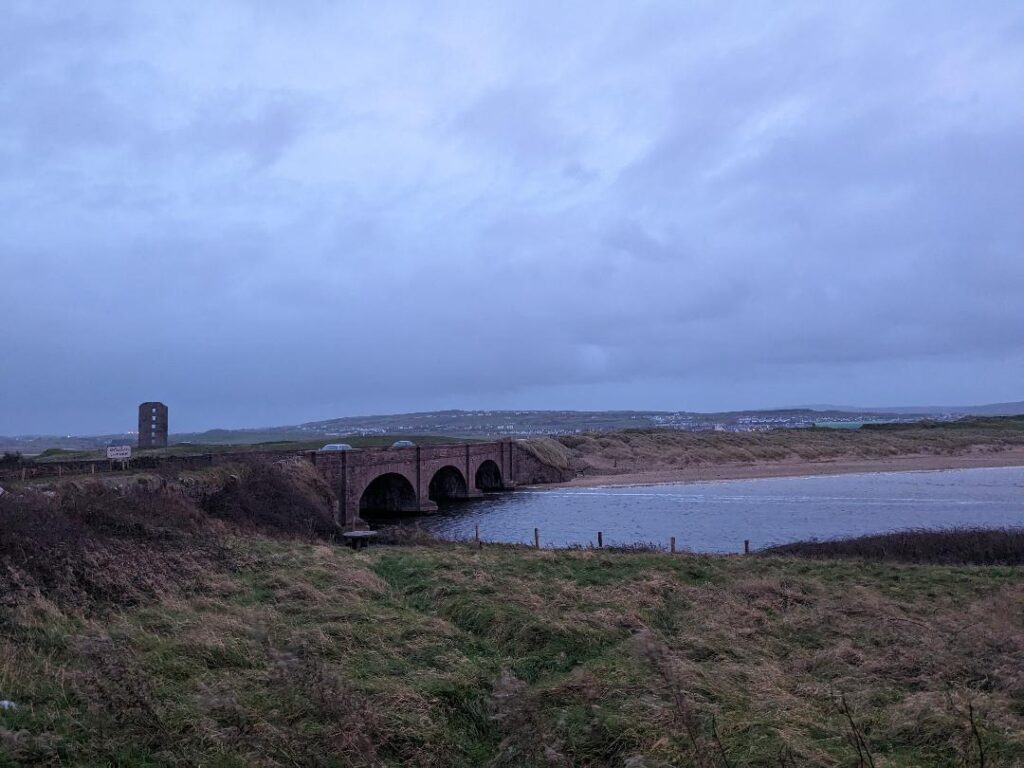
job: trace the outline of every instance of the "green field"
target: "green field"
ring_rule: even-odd
[[[3,607],[0,635],[0,693],[19,707],[0,714],[0,764],[143,765],[703,766],[858,765],[858,747],[880,766],[970,765],[1009,766],[1024,762],[1024,576],[1020,569],[814,563],[789,559],[707,557],[447,545],[380,547],[359,554],[325,543],[231,536],[216,559],[196,554],[179,579],[157,567],[138,597],[73,606],[42,597]]]

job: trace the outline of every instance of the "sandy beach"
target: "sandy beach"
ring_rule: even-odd
[[[1024,466],[1024,447],[1012,447],[1004,450],[978,450],[973,452],[953,455],[918,454],[878,459],[844,459],[817,461],[795,460],[713,464],[637,472],[586,475],[563,483],[534,486],[539,488],[612,486],[762,478],[888,472],[941,470],[992,467],[1011,467]]]

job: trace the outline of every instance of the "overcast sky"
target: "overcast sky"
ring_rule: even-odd
[[[974,403],[1024,399],[1024,4],[1017,2],[564,2],[455,3],[4,0],[0,22],[0,434],[109,432],[133,428],[137,403],[156,398],[170,405],[171,431],[293,423],[338,416],[451,407],[711,410],[816,403],[875,405]]]

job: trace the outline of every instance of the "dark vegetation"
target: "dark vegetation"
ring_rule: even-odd
[[[76,609],[90,609],[98,605],[135,605],[181,589],[212,564],[219,551],[215,541],[199,538],[196,534],[206,526],[206,519],[195,507],[181,498],[141,489],[122,496],[98,484],[83,486],[68,485],[59,489],[53,499],[40,494],[0,496],[0,602],[11,607],[42,597]]]
[[[339,532],[334,518],[336,503],[332,490],[311,464],[301,459],[281,463],[257,462],[250,463],[242,475],[230,474],[221,487],[202,500],[202,509],[215,518],[229,521],[247,530],[312,535],[327,537]]]
[[[762,550],[762,554],[777,556],[794,556],[820,559],[839,558],[858,558],[880,561],[938,564],[1013,565],[1024,565],[1024,528],[997,529],[964,528],[949,530],[911,530],[875,535],[824,541],[806,541],[778,546]]]
[[[166,478],[143,475],[126,486],[116,487],[95,481],[61,483],[48,493],[28,490],[0,496],[0,599],[10,602],[33,594],[86,608],[105,603],[133,605],[184,589],[193,589],[204,570],[229,556],[223,544],[225,534],[237,532],[329,538],[338,530],[334,522],[334,496],[323,480],[305,461],[288,461],[279,463],[257,462],[224,467],[201,485],[192,476],[170,484]]]
[[[0,468],[8,468],[20,466],[24,460],[22,454],[19,452],[8,452],[3,453],[0,457]]]
[[[175,477],[142,476],[120,487],[64,482],[51,495],[17,488],[0,499],[0,696],[18,706],[0,711],[0,766],[43,765],[123,766],[733,766],[1016,766],[1024,761],[1024,572],[1011,566],[914,565],[842,558],[672,556],[659,552],[559,551],[446,543],[399,530],[386,534],[391,544],[355,553],[330,541],[330,493],[299,465],[256,462]]]
[[[972,417],[951,421],[922,420],[915,422],[883,423],[871,423],[865,424],[859,428],[866,431],[898,432],[928,430],[945,430],[1024,431],[1024,414],[1011,416],[999,417]]]

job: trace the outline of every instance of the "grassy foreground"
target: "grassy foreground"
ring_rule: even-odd
[[[329,543],[225,532],[211,546],[168,563],[167,545],[152,546],[139,571],[153,576],[135,592],[91,590],[89,602],[73,602],[46,586],[0,593],[0,698],[13,700],[18,708],[0,712],[0,765],[404,765],[825,766],[1024,765],[1024,572],[1013,567],[915,566],[752,557],[707,557],[440,544],[378,547],[357,554]]]

